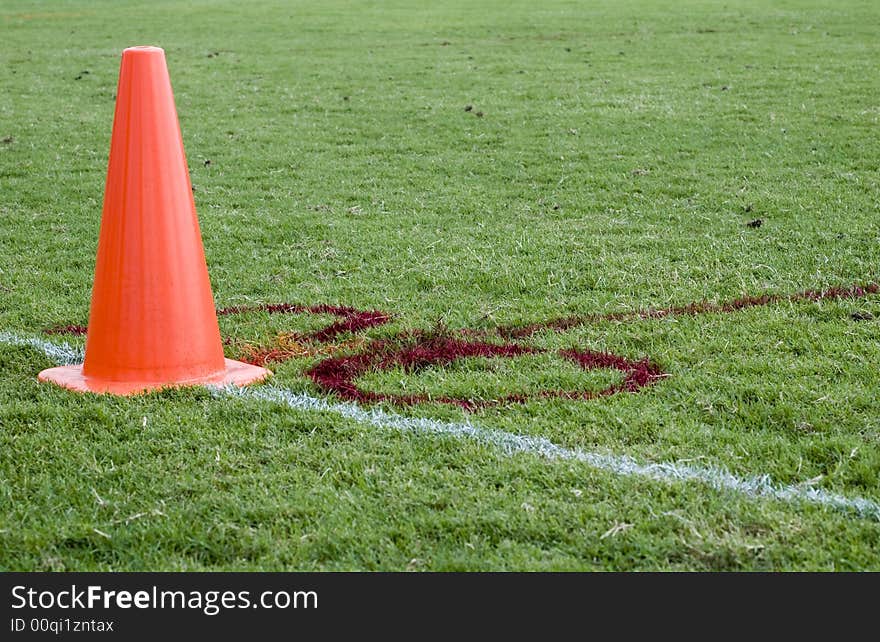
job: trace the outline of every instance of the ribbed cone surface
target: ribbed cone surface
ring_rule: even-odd
[[[114,381],[173,383],[208,377],[223,372],[225,367],[218,325],[174,100],[163,49],[155,47],[137,47],[124,50],[122,57],[89,322],[85,360],[82,371],[86,377]]]

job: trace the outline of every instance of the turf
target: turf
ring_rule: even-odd
[[[600,390],[614,384],[623,378],[621,374],[607,369],[586,372],[570,361],[553,354],[541,354],[502,359],[476,357],[454,362],[445,367],[431,366],[414,371],[399,366],[380,372],[372,372],[361,378],[360,383],[369,389],[399,395],[415,394],[420,395],[442,394],[458,398],[471,399],[477,402],[497,399],[518,389],[521,395],[559,388],[570,389]]]
[[[37,337],[51,327],[86,323],[120,53],[125,46],[156,43],[166,50],[218,308],[268,303],[333,304],[394,313],[390,323],[333,339],[389,339],[419,330],[477,331],[497,342],[498,327],[528,326],[571,315],[604,315],[769,294],[780,299],[748,309],[656,318],[598,319],[561,332],[541,328],[517,341],[540,348],[599,350],[659,364],[668,377],[646,388],[593,400],[539,399],[468,411],[449,404],[427,402],[395,411],[549,438],[560,445],[654,461],[684,461],[880,501],[880,296],[787,300],[793,292],[876,282],[880,276],[879,32],[875,2],[760,1],[482,2],[170,2],[12,2],[0,8],[0,329]],[[203,390],[167,391],[130,399],[74,395],[35,380],[50,361],[36,350],[0,347],[0,570],[880,570],[880,522],[808,504],[753,499],[701,485],[640,480],[443,437],[405,434],[247,399],[216,398]],[[525,360],[465,360],[442,369],[371,372],[357,381],[371,390],[483,398],[564,385],[602,387],[621,378],[614,370],[584,372],[551,354]],[[337,320],[327,315],[253,313],[221,317],[229,357],[285,333],[311,334]],[[329,395],[304,374],[325,356],[314,353],[273,365],[276,384],[314,395]],[[44,336],[82,346],[82,337]]]

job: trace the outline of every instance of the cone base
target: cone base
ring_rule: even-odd
[[[225,370],[215,375],[193,380],[165,382],[139,382],[106,380],[83,375],[82,365],[56,367],[44,370],[37,376],[40,381],[53,383],[70,390],[78,392],[106,393],[115,395],[128,396],[155,390],[175,387],[209,385],[219,386],[230,385],[242,386],[260,381],[272,374],[269,370],[261,367],[225,358]]]

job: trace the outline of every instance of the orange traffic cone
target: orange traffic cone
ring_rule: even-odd
[[[175,106],[163,50],[156,47],[125,48],[122,55],[84,364],[46,369],[39,374],[40,381],[49,381],[73,390],[125,395],[168,386],[211,384],[245,384],[260,380],[271,374],[266,369],[225,359]]]

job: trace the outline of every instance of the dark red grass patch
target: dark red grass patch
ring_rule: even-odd
[[[302,339],[322,342],[332,339],[345,332],[356,332],[387,323],[391,318],[390,314],[379,311],[362,311],[351,307],[323,304],[307,306],[287,303],[277,304],[259,304],[247,306],[234,306],[223,308],[217,310],[218,316],[224,316],[259,311],[275,314],[305,313],[312,314],[328,314],[338,316],[340,320],[320,330],[298,337]]]
[[[634,361],[608,353],[572,349],[560,351],[560,355],[575,362],[585,370],[609,368],[619,370],[625,374],[624,380],[600,391],[582,390],[547,390],[530,394],[518,393],[491,400],[475,400],[448,396],[432,397],[425,394],[403,395],[372,392],[359,388],[354,381],[369,371],[381,371],[400,366],[407,373],[417,372],[430,366],[446,366],[460,359],[474,357],[512,358],[521,355],[547,353],[545,349],[514,344],[496,344],[445,337],[416,336],[410,343],[402,345],[386,341],[375,341],[363,352],[353,355],[334,357],[323,360],[305,373],[321,388],[349,401],[362,402],[388,401],[400,405],[411,405],[430,401],[457,405],[468,410],[509,403],[522,403],[537,398],[589,399],[611,395],[620,392],[636,392],[641,388],[652,384],[664,376],[659,366],[647,360]]]
[[[387,401],[407,405],[431,401],[453,404],[469,409],[508,403],[521,403],[536,398],[592,399],[622,392],[636,392],[666,376],[658,365],[646,358],[635,361],[609,353],[574,349],[559,351],[559,355],[576,363],[583,369],[615,369],[625,374],[622,381],[599,391],[546,390],[531,394],[513,394],[492,401],[422,395],[392,395],[361,390],[354,382],[366,372],[401,367],[407,372],[415,372],[430,366],[446,366],[459,359],[474,357],[512,358],[520,355],[546,353],[545,349],[513,343],[487,343],[482,340],[495,333],[508,340],[527,338],[544,329],[562,331],[585,324],[606,321],[627,321],[716,313],[727,313],[781,302],[815,301],[857,298],[880,293],[880,284],[870,283],[848,287],[834,287],[823,290],[809,290],[789,295],[746,296],[721,303],[702,301],[684,305],[602,314],[575,315],[527,325],[501,327],[494,330],[461,329],[453,336],[418,330],[398,333],[393,340],[381,340],[366,344],[366,338],[360,337],[334,344],[330,341],[345,333],[353,333],[385,324],[392,318],[390,314],[379,311],[364,311],[346,306],[280,303],[233,306],[216,310],[219,316],[261,311],[273,314],[328,314],[338,317],[337,321],[320,330],[303,335],[292,333],[282,333],[268,346],[244,345],[245,359],[252,363],[280,362],[299,356],[321,356],[366,348],[359,353],[325,358],[305,373],[319,386],[345,399],[363,402]],[[64,325],[45,330],[47,334],[85,335],[88,329],[81,325]],[[223,345],[238,345],[227,337]]]
[[[86,334],[87,330],[86,326],[80,325],[72,325],[65,325],[57,326],[44,330],[45,334],[50,335],[63,335],[82,336]]]
[[[275,314],[327,314],[339,317],[339,321],[317,331],[297,337],[302,340],[323,342],[333,339],[346,332],[354,333],[387,323],[393,317],[389,314],[379,311],[362,311],[351,307],[322,304],[308,306],[288,303],[260,304],[245,306],[234,306],[217,309],[217,316],[227,316],[259,311]],[[88,327],[80,325],[65,325],[45,330],[46,334],[86,335]],[[225,339],[224,344],[229,345],[232,341]]]
[[[672,306],[664,308],[651,308],[629,312],[617,312],[602,314],[574,315],[521,326],[498,327],[498,332],[501,336],[512,339],[524,338],[546,329],[561,331],[588,324],[606,321],[630,321],[644,319],[655,319],[678,316],[693,316],[712,313],[729,313],[753,307],[757,307],[785,301],[790,302],[832,300],[864,297],[870,295],[880,293],[880,284],[870,283],[866,285],[856,285],[849,287],[834,287],[823,290],[809,290],[789,295],[774,295],[746,296],[722,303],[714,303],[702,301],[679,306]]]

